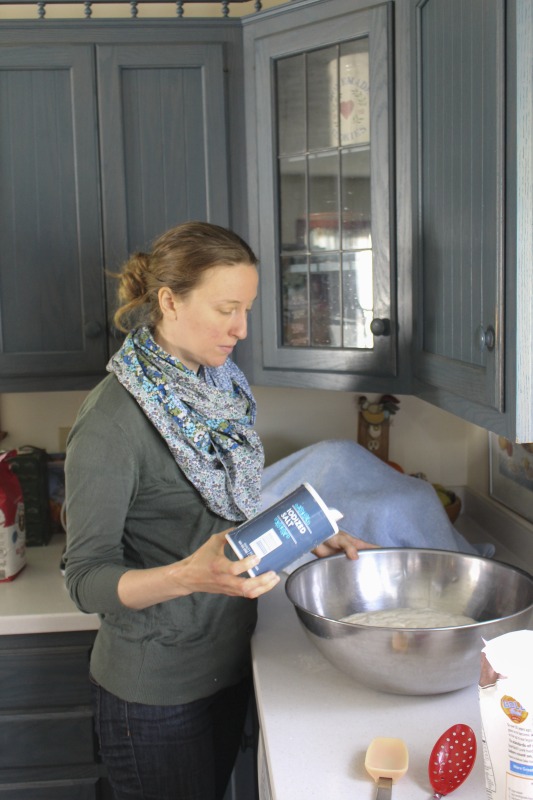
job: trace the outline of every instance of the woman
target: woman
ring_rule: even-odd
[[[244,575],[259,560],[254,556],[237,563],[225,556],[225,531],[260,511],[263,447],[254,429],[255,403],[246,379],[229,358],[237,341],[247,336],[247,318],[258,289],[257,260],[251,249],[235,233],[208,223],[190,222],[170,230],[156,241],[151,254],[136,254],[124,266],[119,285],[120,306],[114,321],[124,331],[126,319],[136,323],[108,367],[110,374],[87,397],[69,438],[66,461],[68,535],[65,576],[71,596],[81,610],[102,615],[90,662],[96,722],[102,754],[117,800],[222,800],[238,749],[250,688],[249,642],[256,622],[256,599],[277,585],[279,577],[271,571],[251,579]],[[341,532],[316,552],[319,556],[342,550],[355,559],[360,541]]]

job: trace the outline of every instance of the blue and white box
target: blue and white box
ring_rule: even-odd
[[[269,570],[278,572],[334,534],[338,532],[337,520],[343,516],[335,509],[330,509],[310,484],[304,482],[300,487],[270,507],[226,534],[226,539],[238,558],[242,559],[255,554],[261,558],[261,562],[255,567],[247,571],[252,578]]]

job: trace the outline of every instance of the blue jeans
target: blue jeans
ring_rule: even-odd
[[[101,755],[117,800],[222,800],[237,756],[246,714],[252,681],[246,680],[239,684],[220,691],[212,696],[182,705],[166,706],[154,706],[123,701],[93,681],[92,686],[96,730],[100,745]]]

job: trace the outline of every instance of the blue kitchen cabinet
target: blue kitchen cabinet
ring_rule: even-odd
[[[533,441],[533,7],[530,0],[396,0],[393,4],[312,2],[292,3],[244,20],[248,138],[248,170],[251,238],[261,257],[260,311],[252,316],[250,341],[243,347],[245,368],[256,384],[412,393],[472,423],[519,441]],[[368,37],[370,89],[369,188],[373,286],[370,302],[358,302],[363,293],[350,263],[356,249],[346,232],[358,207],[345,202],[346,172],[352,152],[359,160],[354,177],[363,175],[363,144],[322,138],[315,131],[331,125],[331,97],[339,104],[339,129],[346,104],[340,90],[344,49]],[[368,340],[350,332],[350,314],[364,317]],[[338,61],[338,93],[330,72],[321,73],[316,64]],[[318,201],[316,187],[321,179],[326,187]]]
[[[239,136],[227,137],[228,108],[239,128],[238,88],[242,75],[239,27],[235,23],[190,25],[174,20],[154,24],[137,21],[98,24],[92,21],[81,23],[4,24],[0,33],[0,391],[88,389],[104,375],[107,359],[119,342],[111,320],[115,306],[115,281],[108,276],[117,271],[131,252],[150,248],[152,240],[174,224],[190,219],[207,219],[222,225],[237,224],[241,200],[236,200],[231,218],[229,166],[233,151],[243,146]],[[234,168],[235,196],[239,196],[240,167]]]
[[[243,20],[147,21],[6,23],[0,34],[0,59],[14,63],[13,73],[3,72],[2,128],[9,136],[0,138],[1,230],[0,290],[0,389],[4,391],[89,388],[103,373],[108,355],[118,345],[113,326],[114,282],[108,277],[133,250],[147,248],[154,237],[181,219],[201,218],[232,226],[251,239],[261,258],[261,320],[254,328],[250,346],[240,346],[236,355],[255,382],[385,390],[407,375],[408,303],[398,296],[395,270],[392,129],[392,3],[323,0],[293,4]],[[285,142],[283,153],[273,146],[280,109],[272,110],[273,99],[285,89],[284,108],[292,106],[291,91],[299,92],[293,78],[305,60],[305,80],[311,89],[308,142]],[[362,103],[361,115],[348,121],[348,106]],[[294,115],[283,120],[287,131],[299,123]],[[250,153],[245,163],[245,111]],[[243,28],[248,40],[246,66],[242,49]],[[283,242],[276,227],[283,215]],[[294,204],[307,192],[302,209]],[[245,75],[250,81],[242,103]]]
[[[5,800],[78,800],[112,800],[113,795],[98,756],[98,748],[93,729],[88,672],[89,655],[95,632],[66,632],[58,633],[10,635],[0,636],[0,774],[0,796]]]
[[[152,240],[179,222],[194,219],[206,219],[227,226],[229,222],[227,142],[225,124],[224,54],[222,41],[191,44],[97,44],[98,73],[103,220],[104,264],[108,271],[117,272],[128,254],[149,249]],[[108,282],[108,313],[111,332],[114,307],[114,280]]]
[[[411,0],[408,19],[404,23],[409,32],[411,60],[411,181],[414,281],[414,392],[426,400],[483,427],[519,441],[533,441],[533,64],[533,7],[530,0]]]
[[[0,46],[0,389],[4,391],[12,386],[21,389],[53,377],[66,376],[75,385],[80,377],[93,375],[102,370],[106,355],[104,280],[101,266],[101,247],[94,61],[92,48],[85,45],[25,43],[16,45],[12,42],[10,46]]]
[[[6,635],[0,637],[0,790],[1,800],[113,800],[113,794],[100,758],[93,726],[93,716],[90,698],[89,659],[95,636],[95,631],[76,631],[60,633]],[[225,800],[254,800],[257,796],[257,786],[254,743],[257,735],[256,708],[252,700],[247,718],[242,744]]]
[[[377,391],[399,390],[408,375],[409,307],[406,296],[398,298],[395,250],[393,103],[393,3],[362,3],[344,0],[292,3],[244,19],[245,96],[248,138],[249,223],[251,242],[260,255],[260,308],[252,314],[249,341],[241,348],[247,373],[255,384]]]
[[[198,217],[229,225],[248,238],[260,257],[260,294],[250,320],[249,338],[236,349],[236,357],[254,384],[414,394],[469,421],[513,439],[533,441],[533,162],[533,7],[530,0],[299,0],[239,19],[2,23],[0,38],[0,391],[87,388],[98,380],[117,341],[112,324],[114,284],[108,277],[132,250],[145,248],[160,231],[183,219]],[[360,112],[353,125],[352,107]]]

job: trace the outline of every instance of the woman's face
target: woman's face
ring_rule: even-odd
[[[155,339],[159,345],[196,373],[200,365],[215,367],[221,366],[231,354],[236,343],[247,336],[247,316],[257,295],[258,273],[255,266],[242,263],[237,265],[213,267],[206,271],[196,288],[182,299],[167,288],[159,290],[159,300],[163,316],[156,328]]]

